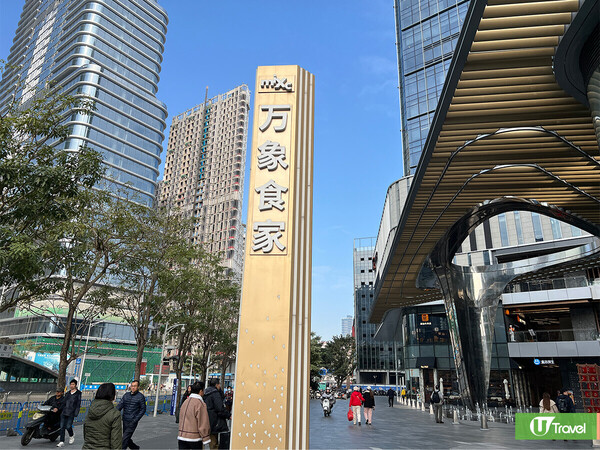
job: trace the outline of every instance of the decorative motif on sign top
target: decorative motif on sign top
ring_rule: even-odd
[[[279,79],[275,74],[272,80],[261,80],[261,86],[260,84],[261,89],[264,88],[272,88],[275,90],[282,90],[290,92],[292,91],[292,82],[287,82],[287,78]]]
[[[254,225],[253,230],[257,232],[253,234],[253,245],[252,250],[257,251],[261,250],[265,253],[270,253],[273,249],[274,244],[282,252],[286,247],[278,239],[284,235],[280,232],[285,230],[285,222],[274,222],[270,219],[268,219],[264,222],[256,222]]]
[[[279,132],[285,131],[287,124],[288,115],[287,111],[290,111],[290,105],[261,105],[261,111],[267,111],[268,115],[266,121],[259,128],[260,131],[263,132],[269,127],[273,119],[281,119],[282,123],[278,126],[274,126],[274,131]]]

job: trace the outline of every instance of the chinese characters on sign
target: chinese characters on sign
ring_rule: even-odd
[[[280,253],[287,248],[280,240],[286,230],[285,219],[287,215],[281,214],[283,220],[274,221],[270,219],[254,222],[253,233],[252,251],[267,254],[271,253],[276,246]],[[260,171],[271,172],[275,174],[279,171],[287,171],[289,166],[286,160],[286,147],[279,142],[267,139],[258,147],[257,166]],[[285,212],[285,201],[282,195],[288,192],[288,186],[282,186],[272,179],[254,190],[259,195],[258,208],[260,212],[277,210],[281,213]],[[288,122],[288,115],[291,110],[291,105],[287,104],[260,106],[260,110],[267,113],[267,119],[259,126],[259,130],[262,134],[271,128],[277,133],[281,133],[286,130]],[[291,90],[291,83],[286,83],[286,79],[279,80],[275,75],[274,88],[283,87],[284,91]]]

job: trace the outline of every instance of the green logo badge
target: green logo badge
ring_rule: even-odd
[[[542,440],[557,439],[568,440],[587,440],[600,439],[600,430],[598,426],[600,422],[600,414],[582,413],[546,414],[534,414],[518,413],[514,416],[516,420],[515,435],[516,440]]]

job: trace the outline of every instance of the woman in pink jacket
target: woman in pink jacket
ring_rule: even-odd
[[[202,449],[204,444],[210,444],[210,425],[207,408],[202,397],[204,386],[204,382],[195,382],[191,388],[191,394],[185,401],[180,408],[180,415],[178,439],[178,445],[179,449]]]
[[[361,406],[364,401],[364,399],[360,391],[358,386],[355,386],[350,398],[350,402],[349,403],[353,413],[353,423],[356,424],[358,420],[358,425],[361,426]]]

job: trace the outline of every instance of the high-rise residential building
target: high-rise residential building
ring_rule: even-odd
[[[91,115],[83,115],[74,110],[65,112],[65,122],[70,127],[69,136],[59,147],[76,152],[83,144],[101,153],[105,164],[107,182],[101,186],[113,190],[127,190],[137,202],[150,206],[154,203],[167,111],[165,105],[156,98],[168,19],[166,11],[154,0],[26,0],[0,85],[0,112],[5,111],[10,102],[17,101],[25,108],[37,90],[53,85],[64,93],[89,96],[95,101],[95,109]],[[116,383],[128,383],[134,370],[137,350],[133,329],[128,325],[110,317],[86,326],[81,318],[76,318],[77,329],[87,332],[91,349],[85,359],[85,366],[75,370],[83,384],[110,381]],[[55,318],[37,316],[25,311],[11,309],[0,314],[0,335],[15,341],[15,352],[52,370],[56,369],[64,336]],[[161,359],[160,349],[148,347],[144,352],[144,360],[150,374]],[[26,378],[8,377],[6,390],[15,390]],[[64,315],[64,310],[57,306],[55,313],[57,317]],[[24,383],[22,389],[31,389]],[[28,378],[32,384],[36,378]]]
[[[344,336],[351,336],[352,334],[353,322],[353,318],[351,315],[347,315],[346,317],[341,319],[341,335]]]
[[[14,98],[25,106],[35,90],[56,83],[65,93],[86,95],[94,99],[96,108],[92,115],[82,115],[75,110],[65,117],[70,128],[70,137],[59,146],[74,151],[85,145],[101,153],[107,169],[108,189],[129,189],[139,203],[150,205],[154,202],[167,112],[165,105],[156,98],[168,19],[166,12],[155,0],[26,0],[7,61],[7,68],[0,83],[0,112]]]
[[[374,300],[375,266],[373,260],[375,252],[376,237],[354,239],[353,261],[355,334],[357,358],[356,381],[361,384],[396,384],[396,373],[401,368],[396,365],[401,349],[392,341],[378,341],[374,339],[378,324],[369,323],[369,319]]]
[[[395,0],[395,10],[402,129],[404,175],[414,174],[420,158],[424,142],[427,136],[453,54],[470,0]]]
[[[225,93],[214,97],[174,117],[170,129],[164,175],[161,185],[159,206],[171,211],[177,210],[186,217],[194,217],[194,228],[190,240],[194,243],[203,243],[209,251],[222,253],[227,267],[240,276],[242,275],[245,235],[241,217],[247,141],[250,92],[246,85],[241,85]]]

